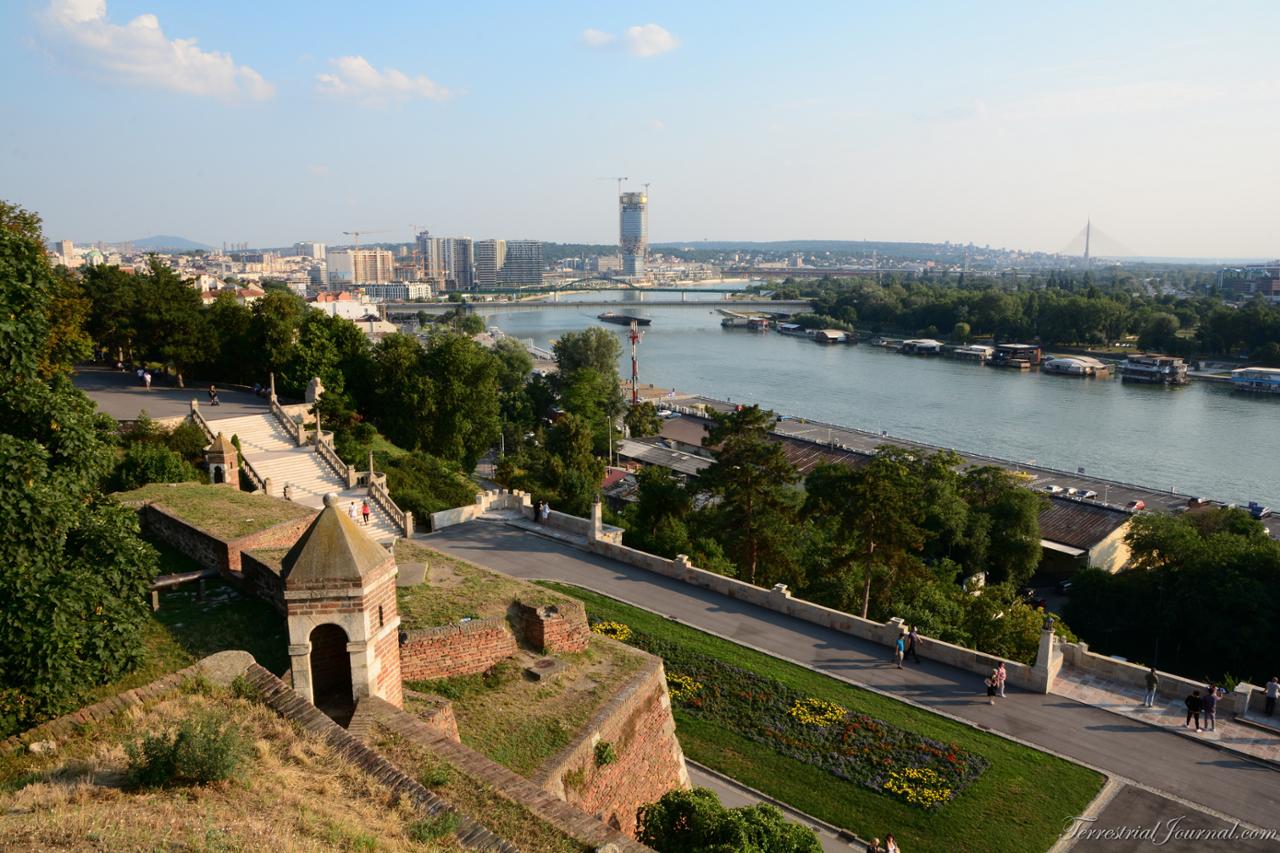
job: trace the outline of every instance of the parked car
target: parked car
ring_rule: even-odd
[[[1127,510],[1134,512],[1140,511],[1145,509],[1145,501],[1138,499],[1129,502],[1126,506]]]
[[[1072,580],[1068,579],[1065,579],[1058,582],[1057,587],[1059,594],[1068,594],[1072,586]]]
[[[1097,491],[1085,489],[1079,493],[1079,497],[1085,500],[1095,500],[1098,496]]]
[[[1063,487],[1053,484],[1045,485],[1043,491],[1051,495],[1056,495],[1061,493],[1064,491]]]
[[[1261,520],[1269,517],[1272,513],[1272,509],[1252,500],[1248,505],[1248,511],[1253,518]]]

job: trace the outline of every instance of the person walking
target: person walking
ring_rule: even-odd
[[[906,644],[905,639],[905,634],[900,633],[895,642],[894,658],[897,668],[902,669],[905,653]]]
[[[990,675],[984,681],[987,690],[987,694],[990,704],[994,706],[998,688],[997,673],[994,668]]]
[[[209,399],[211,407],[220,405],[220,402],[217,389],[214,385],[210,385],[208,392]]]
[[[544,500],[542,503],[541,516],[542,523],[546,523],[549,519],[549,502]]]
[[[1007,678],[1007,672],[1004,661],[1001,661],[996,669],[999,693],[1000,698],[1005,698],[1005,686]]]
[[[291,486],[289,483],[285,483],[283,490],[283,498],[288,501],[292,501],[291,492]]]
[[[1195,723],[1195,731],[1201,732],[1201,712],[1203,708],[1203,700],[1199,690],[1194,690],[1191,694],[1187,696],[1184,703],[1187,709],[1187,715],[1184,727],[1190,727],[1193,719]]]
[[[1156,695],[1159,685],[1159,678],[1154,664],[1149,669],[1145,676],[1146,690],[1144,697],[1143,706],[1148,708],[1153,707]]]
[[[1265,684],[1265,715],[1269,717],[1273,715],[1276,707],[1277,698],[1280,698],[1280,677],[1274,676]]]
[[[371,510],[367,499],[362,500],[361,512],[363,523],[366,527],[369,523]]]
[[[880,839],[877,837],[872,840],[867,846],[866,853],[884,853],[884,849],[880,843]]]
[[[543,500],[539,500],[535,502],[533,509],[534,511],[533,520],[537,523],[541,523],[541,515]]]
[[[348,513],[349,517],[353,522],[357,520],[357,506],[355,501],[350,501],[349,506]]]
[[[908,634],[907,651],[907,655],[913,659],[916,664],[921,663],[917,650],[920,643],[920,639],[917,626],[912,625]]]
[[[152,380],[152,374],[148,371],[143,371],[143,382],[145,390],[149,391],[151,386]]]
[[[892,833],[887,833],[885,841],[885,853],[901,853],[901,849],[898,845]]]
[[[1204,730],[1207,731],[1215,731],[1216,717],[1216,703],[1218,699],[1218,693],[1215,685],[1210,684],[1202,701]]]

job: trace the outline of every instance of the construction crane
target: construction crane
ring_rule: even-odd
[[[648,189],[650,185],[649,181],[642,184],[644,188],[644,194],[647,201]]]
[[[359,248],[359,240],[361,235],[376,234],[388,233],[388,230],[354,230],[341,232],[345,235],[353,236],[355,241],[355,248]]]
[[[618,187],[618,195],[621,195],[622,182],[630,179],[625,176],[610,176],[606,177],[597,178],[597,180],[613,180],[617,181]]]
[[[632,406],[638,405],[638,362],[637,349],[643,335],[638,329],[638,323],[632,319],[628,337],[631,344],[631,400]]]

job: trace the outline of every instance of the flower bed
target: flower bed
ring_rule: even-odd
[[[954,743],[945,743],[904,730],[836,703],[804,695],[775,680],[629,628],[630,643],[664,659],[672,700],[690,715],[725,727],[790,757],[923,809],[936,809],[957,796],[985,770],[989,762]]]

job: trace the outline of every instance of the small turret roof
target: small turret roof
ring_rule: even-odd
[[[235,455],[237,451],[235,447],[229,439],[225,436],[223,432],[219,431],[216,436],[206,450],[224,453],[230,455]]]
[[[281,561],[282,577],[286,584],[317,580],[358,581],[385,565],[392,557],[390,553],[367,536],[339,507],[340,498],[335,494],[326,495],[324,508]]]

